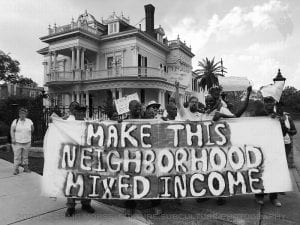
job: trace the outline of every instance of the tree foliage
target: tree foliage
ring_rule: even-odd
[[[2,81],[9,82],[14,84],[18,84],[22,86],[31,86],[36,87],[37,85],[37,83],[35,82],[30,78],[25,77],[21,75],[22,76],[19,75],[20,69],[20,63],[16,60],[12,59],[9,55],[2,52],[0,52],[0,81]]]
[[[17,83],[18,79],[18,74],[20,70],[19,66],[20,64],[17,60],[13,60],[8,54],[0,54],[0,81],[2,80],[7,82],[16,83]]]
[[[292,113],[300,113],[300,90],[298,90],[295,88],[291,86],[287,86],[283,91],[281,98],[281,102],[282,100],[284,104],[285,111]]]
[[[227,72],[225,67],[223,67],[221,61],[215,62],[215,58],[214,58],[210,60],[207,58],[206,58],[201,61],[199,61],[198,66],[200,66],[200,69],[198,69],[194,72],[197,74],[197,80],[201,79],[199,83],[199,86],[203,89],[207,88],[208,89],[216,85],[219,85],[218,76],[225,76],[222,74]]]

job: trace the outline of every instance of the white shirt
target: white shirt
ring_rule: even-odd
[[[33,124],[33,123],[30,119],[26,118],[25,119],[24,121],[23,121],[19,119],[16,119],[12,122],[11,129],[12,127],[14,134],[15,132],[15,141],[18,143],[27,143],[31,142],[31,127]],[[18,120],[18,122],[16,121]]]
[[[213,110],[213,111],[209,113],[205,113],[203,117],[203,120],[212,120],[215,115],[215,114],[218,110],[217,109]],[[225,106],[222,106],[219,111],[220,113],[225,115],[234,117],[235,115],[232,113],[231,113],[229,109],[224,107]]]
[[[74,115],[69,115],[67,119],[65,120],[74,121],[76,120]]]
[[[177,116],[175,118],[176,121],[181,121],[182,120],[179,113],[177,113]],[[164,110],[163,115],[163,117],[167,117],[168,115],[167,110]]]
[[[189,108],[184,108],[183,112],[184,112],[181,118],[182,120],[195,121],[202,121],[203,117],[203,114],[197,111],[195,112],[191,112]]]
[[[290,123],[287,115],[284,115],[284,123],[286,128],[289,129],[290,129]],[[284,144],[291,144],[291,139],[288,133],[286,133],[286,135],[284,137]]]

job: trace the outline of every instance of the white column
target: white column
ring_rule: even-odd
[[[76,64],[76,69],[80,69],[80,49],[81,48],[77,47],[77,51]]]
[[[51,73],[52,69],[52,52],[50,52],[49,55],[49,73]]]
[[[80,92],[78,92],[80,91],[76,92],[76,102],[80,103]]]
[[[85,98],[85,104],[88,108],[89,106],[89,93],[87,90],[85,93],[86,100]]]
[[[100,55],[101,54],[97,53],[96,62],[96,70],[99,71],[100,69]]]
[[[53,69],[56,70],[57,60],[57,54],[58,53],[54,52],[54,64],[53,62],[54,66],[53,64]]]
[[[119,93],[119,98],[122,98],[123,92],[122,94],[123,89],[121,88],[118,89]]]
[[[113,99],[116,99],[116,89],[115,88],[110,91],[112,91],[112,95]]]
[[[71,70],[74,70],[75,68],[75,48],[73,48],[75,47],[71,48],[72,53],[71,62]]]
[[[165,92],[167,91],[163,90],[162,91],[162,99],[161,108],[165,109]]]
[[[69,93],[68,93],[66,94],[65,95],[65,105],[67,108],[70,104],[72,100],[72,95],[71,97]]]
[[[159,89],[158,92],[158,103],[162,105],[162,90]]]
[[[72,91],[71,96],[71,100],[72,102],[75,101],[74,91],[73,93]]]
[[[81,54],[81,70],[84,70],[84,57],[85,49],[82,49]]]

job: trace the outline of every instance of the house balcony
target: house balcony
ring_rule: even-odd
[[[161,70],[157,68],[143,67],[121,67],[117,68],[95,71],[84,70],[64,71],[53,71],[45,77],[45,85],[60,84],[75,82],[105,80],[114,80],[123,79],[123,80],[135,78],[153,79],[170,82],[174,81],[170,75]]]

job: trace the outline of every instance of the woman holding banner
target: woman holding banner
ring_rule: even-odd
[[[270,117],[275,119],[276,118],[276,114],[274,111],[276,103],[276,101],[272,96],[268,96],[263,98],[263,107],[264,105],[263,111],[260,112],[255,115],[256,116],[270,116]],[[278,199],[278,193],[270,193],[269,196],[269,198],[272,204],[277,207],[281,207],[281,203]],[[255,194],[255,197],[256,201],[259,205],[263,205],[264,203],[264,195],[266,194]],[[279,118],[278,116],[277,118]]]

